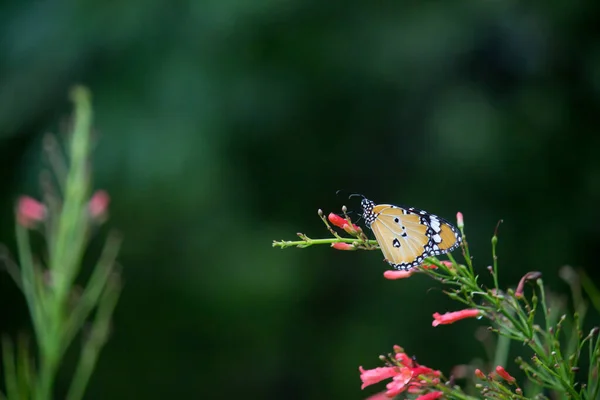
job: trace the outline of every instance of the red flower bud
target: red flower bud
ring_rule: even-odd
[[[511,383],[513,383],[517,380],[509,374],[502,366],[497,366],[496,369],[496,373],[508,382]]]
[[[476,369],[474,372],[475,376],[480,379],[485,380],[487,379],[485,374],[479,369]]]

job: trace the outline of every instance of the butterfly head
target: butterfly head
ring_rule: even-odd
[[[361,207],[363,212],[361,216],[365,219],[367,226],[370,227],[372,222],[375,221],[376,217],[373,212],[374,207],[376,206],[375,202],[371,201],[361,194],[351,194],[348,198],[357,197],[357,196],[362,198],[361,203]]]
[[[375,203],[372,201],[368,199],[363,197],[362,201],[361,202],[361,206],[363,211],[362,215],[364,219],[366,224],[370,227],[371,224],[376,218],[373,212],[374,206],[375,208]]]

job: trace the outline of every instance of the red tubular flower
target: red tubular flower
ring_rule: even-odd
[[[408,278],[413,275],[416,270],[412,269],[408,271],[389,270],[385,271],[384,274],[384,278],[391,280],[394,280]]]
[[[43,204],[32,198],[27,196],[21,196],[18,201],[17,206],[16,215],[17,213],[17,222],[21,225],[27,228],[32,228],[35,224],[44,220],[47,212],[46,208]]]
[[[416,400],[435,400],[441,398],[443,394],[443,392],[439,391],[434,391],[436,392],[431,392],[420,396],[415,399]]]
[[[383,380],[390,378],[394,376],[398,373],[397,368],[393,367],[381,367],[369,370],[366,370],[360,365],[359,370],[361,373],[360,377],[363,383],[360,389],[363,389],[368,386],[378,383]]]
[[[346,219],[336,214],[332,213],[331,212],[328,216],[328,218],[329,222],[338,227],[343,229],[343,226],[347,223]]]
[[[442,324],[450,324],[462,319],[469,318],[477,317],[480,315],[480,311],[476,309],[467,309],[459,311],[446,313],[442,315],[438,313],[433,313],[434,320],[431,325],[435,327]]]
[[[413,373],[417,376],[422,375],[427,375],[431,376],[438,377],[440,376],[440,372],[424,366],[418,366],[414,368],[412,368]]]
[[[346,219],[334,213],[330,213],[328,216],[328,220],[334,225],[339,228],[343,229],[345,231],[349,234],[354,235],[361,231],[360,227],[354,224],[350,225]]]
[[[496,369],[496,373],[508,382],[511,383],[513,383],[517,380],[509,374],[502,366],[497,366]]]
[[[332,247],[338,250],[342,250],[349,251],[356,250],[356,248],[351,244],[340,242],[336,242],[338,243],[332,243],[331,247]]]

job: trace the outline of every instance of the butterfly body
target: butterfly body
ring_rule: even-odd
[[[414,208],[407,208],[386,204],[377,204],[363,197],[361,204],[366,225],[373,231],[387,262],[396,270],[408,270],[421,264],[426,257],[445,254],[458,248],[462,240],[460,233],[454,226],[444,219],[425,211]]]

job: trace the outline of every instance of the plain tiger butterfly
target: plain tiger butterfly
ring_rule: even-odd
[[[396,270],[408,270],[421,264],[425,258],[451,252],[460,246],[462,238],[457,228],[442,218],[424,211],[412,207],[407,208],[386,204],[377,204],[361,195],[363,197],[361,204],[363,211],[363,217],[367,226],[373,231],[386,260]]]

